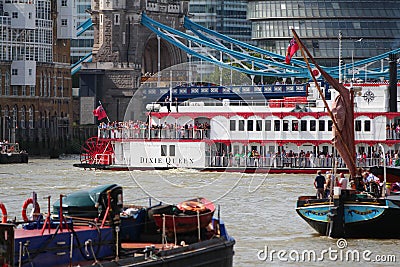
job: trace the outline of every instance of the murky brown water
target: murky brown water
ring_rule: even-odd
[[[34,191],[38,193],[38,197],[42,212],[47,209],[47,202],[44,197],[51,195],[53,203],[59,195],[82,189],[115,182],[123,186],[125,203],[147,204],[149,195],[155,198],[153,204],[159,201],[174,203],[197,196],[202,196],[214,201],[220,208],[221,217],[225,222],[229,232],[236,240],[234,262],[236,266],[268,266],[272,264],[278,266],[289,264],[293,266],[301,266],[350,265],[396,266],[396,263],[377,263],[378,258],[393,261],[392,255],[400,262],[399,240],[365,240],[347,239],[347,248],[339,249],[336,244],[337,240],[316,235],[313,229],[297,216],[295,209],[295,203],[298,195],[314,194],[312,186],[313,177],[290,175],[244,175],[236,173],[205,173],[187,170],[114,172],[84,170],[75,168],[71,165],[78,162],[78,158],[66,158],[61,160],[39,159],[31,159],[29,164],[0,165],[0,201],[6,205],[10,217],[21,218],[21,208],[23,203]],[[305,250],[316,252],[316,260],[294,260],[302,256]],[[356,251],[360,256],[359,262],[355,260],[346,260],[346,253],[350,250]],[[265,253],[260,253],[267,247],[271,254],[271,250],[283,251],[279,260],[277,252],[273,254],[274,258],[265,258]],[[327,252],[321,257],[321,252],[331,249],[331,256]]]

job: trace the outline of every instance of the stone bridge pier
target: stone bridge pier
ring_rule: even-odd
[[[81,124],[88,124],[95,123],[92,112],[100,99],[111,121],[123,120],[127,106],[140,85],[141,77],[147,74],[153,74],[168,67],[188,61],[184,52],[160,38],[140,23],[142,12],[146,12],[148,16],[166,25],[183,31],[183,18],[188,12],[188,1],[171,0],[93,0],[90,11],[94,29],[93,62],[83,64],[80,73]],[[143,107],[146,103],[141,96],[135,104],[135,108],[126,115],[133,119],[143,118]]]

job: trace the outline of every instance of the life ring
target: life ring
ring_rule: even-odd
[[[29,198],[23,203],[22,210],[22,217],[25,222],[28,222],[29,220],[26,212],[28,205],[33,204],[33,198]],[[34,209],[35,213],[40,213],[40,207],[37,201]]]
[[[0,209],[2,213],[2,218],[1,223],[7,223],[7,211],[5,206],[1,201],[0,204]]]
[[[180,203],[178,208],[182,210],[186,211],[203,212],[207,211],[207,207],[204,204],[197,201],[185,201],[181,203]]]

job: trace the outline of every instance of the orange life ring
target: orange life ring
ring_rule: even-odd
[[[27,210],[28,205],[33,204],[33,198],[29,198],[23,203],[22,210],[22,217],[25,222],[28,222],[29,220],[27,216],[26,210]],[[36,213],[40,213],[40,207],[38,203],[39,202],[36,202],[35,209],[34,208],[35,212]]]
[[[0,209],[2,213],[2,218],[1,223],[7,223],[7,211],[5,206],[1,201],[0,204]]]
[[[203,212],[207,210],[206,206],[202,203],[195,201],[185,201],[179,204],[180,208],[181,209],[189,211],[202,212]]]

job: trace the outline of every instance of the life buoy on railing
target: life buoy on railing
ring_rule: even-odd
[[[34,198],[29,198],[23,203],[22,210],[22,217],[25,222],[29,221],[26,211],[28,206],[34,202],[33,199]],[[40,207],[37,201],[34,209],[35,213],[40,213]]]
[[[2,213],[2,218],[1,223],[7,223],[7,211],[5,206],[1,201],[0,204],[0,209]]]
[[[201,213],[201,212],[205,212],[207,209],[207,208],[204,204],[197,201],[185,201],[181,203],[180,203],[178,208],[185,211],[193,211]]]

